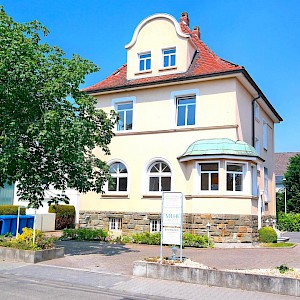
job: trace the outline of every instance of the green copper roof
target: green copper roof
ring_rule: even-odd
[[[234,141],[230,139],[224,138],[219,139],[207,139],[199,140],[191,144],[185,152],[181,157],[191,156],[212,155],[229,155],[244,156],[259,157],[254,147],[242,141]]]

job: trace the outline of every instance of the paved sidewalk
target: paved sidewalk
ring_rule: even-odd
[[[137,260],[141,260],[147,257],[160,256],[160,246],[154,246],[130,244],[124,245],[93,242],[65,241],[67,242],[59,242],[56,244],[65,247],[65,257],[39,263],[55,266],[84,269],[84,270],[104,272],[120,274],[132,275],[133,262]],[[245,269],[268,268],[273,268],[284,264],[292,268],[300,268],[300,244],[293,248],[283,248],[279,249],[275,248],[257,248],[243,249],[239,248],[229,249],[207,249],[187,248],[183,249],[183,256],[205,265],[219,269]],[[164,256],[171,256],[171,247],[164,247],[163,252]]]
[[[247,291],[216,287],[205,286],[194,284],[136,277],[127,275],[120,275],[102,272],[92,271],[42,264],[33,264],[17,263],[5,261],[0,261],[0,286],[2,295],[6,292],[8,283],[18,282],[19,288],[23,291],[27,289],[31,290],[35,287],[43,287],[46,292],[42,298],[39,293],[34,294],[30,296],[23,292],[18,297],[19,300],[24,300],[53,299],[53,289],[60,290],[63,288],[66,290],[90,291],[96,294],[102,294],[105,290],[112,295],[119,295],[119,300],[148,299],[166,300],[175,299],[195,299],[216,300],[237,299],[250,300],[257,299],[272,300],[276,299],[289,300],[295,300],[300,298],[288,296],[284,296],[258,292]],[[56,299],[66,299],[62,293],[56,292]]]

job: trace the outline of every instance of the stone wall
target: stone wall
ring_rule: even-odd
[[[207,234],[207,224],[210,223],[210,236],[214,242],[221,243],[248,243],[257,242],[258,238],[258,227],[257,216],[251,215],[210,214],[184,214],[183,229],[184,232],[189,232],[194,234],[203,235]],[[79,222],[79,227],[109,229],[109,218],[122,218],[122,233],[124,235],[136,232],[150,232],[150,219],[160,219],[160,214],[156,213],[124,212],[96,211],[80,211]]]

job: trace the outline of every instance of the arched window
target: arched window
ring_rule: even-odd
[[[116,162],[111,165],[109,170],[112,178],[108,185],[108,191],[113,191],[120,192],[127,191],[128,175],[127,169],[126,168],[124,164],[120,162]]]
[[[161,161],[157,161],[153,163],[149,167],[148,171],[149,183],[149,190],[150,192],[171,191],[171,170],[169,166],[165,162]]]

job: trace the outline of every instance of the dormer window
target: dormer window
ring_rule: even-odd
[[[163,50],[163,68],[172,67],[176,65],[176,48],[169,48],[171,49],[167,49]]]
[[[151,52],[146,52],[148,53],[139,54],[139,71],[144,71],[151,70]]]

